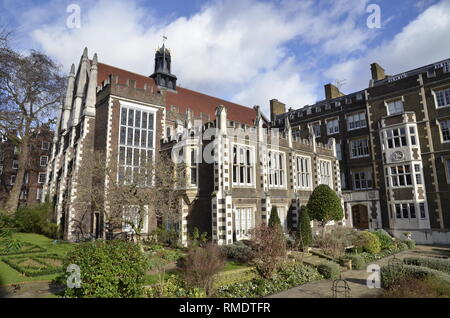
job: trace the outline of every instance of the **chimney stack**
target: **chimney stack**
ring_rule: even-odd
[[[344,94],[340,92],[340,91],[335,85],[331,84],[328,84],[324,86],[325,90],[325,96],[326,100],[329,100],[334,99],[339,97],[344,96]]]
[[[280,102],[276,99],[272,99],[271,101],[270,99],[270,115],[271,121],[274,121],[277,115],[280,115],[286,113],[286,105]]]
[[[378,64],[376,63],[372,63],[371,66],[372,80],[376,81],[378,80],[382,80],[386,78],[385,70]]]

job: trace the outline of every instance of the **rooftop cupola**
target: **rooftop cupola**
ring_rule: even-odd
[[[154,73],[150,77],[154,79],[158,87],[167,89],[176,90],[176,85],[177,77],[171,73],[171,53],[169,49],[165,47],[164,43],[162,47],[156,50],[155,56]]]

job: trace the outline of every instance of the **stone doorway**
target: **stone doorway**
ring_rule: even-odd
[[[367,206],[363,205],[355,205],[353,206],[352,207],[352,213],[353,227],[359,230],[364,230],[369,229],[369,219],[368,210]]]

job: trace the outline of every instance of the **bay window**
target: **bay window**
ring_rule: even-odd
[[[390,167],[390,169],[386,169],[389,171],[391,179],[391,186],[395,187],[399,187],[412,186],[411,169],[410,165],[401,165],[399,166]]]

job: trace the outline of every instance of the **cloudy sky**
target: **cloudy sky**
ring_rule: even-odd
[[[21,50],[36,49],[42,50],[60,62],[67,73],[72,63],[78,64],[84,46],[88,47],[90,56],[97,51],[100,61],[145,75],[151,75],[153,68],[154,51],[162,42],[163,33],[168,37],[167,44],[172,53],[172,69],[182,86],[250,106],[259,105],[267,112],[270,99],[276,98],[294,109],[323,99],[323,84],[338,81],[343,84],[341,90],[348,93],[367,87],[370,77],[370,63],[377,62],[385,68],[388,74],[395,74],[450,57],[450,0],[212,0],[208,1],[192,0],[126,0],[71,1],[53,0],[0,0],[0,24],[16,31],[14,45]],[[73,4],[80,8],[80,28],[73,27]],[[380,26],[375,26],[374,5],[380,8]]]

